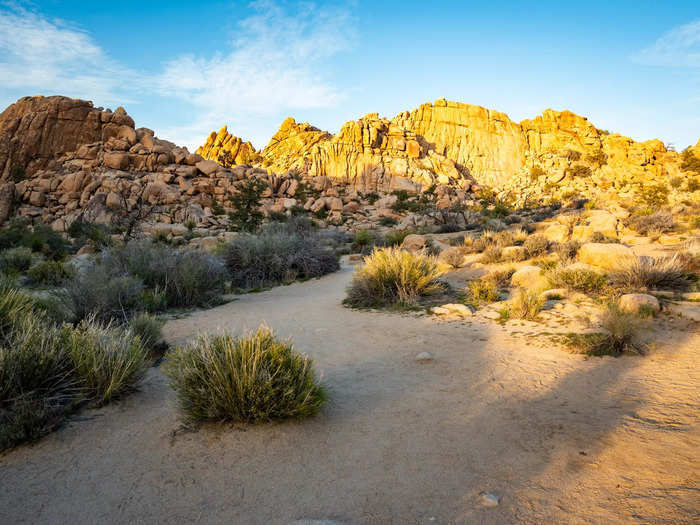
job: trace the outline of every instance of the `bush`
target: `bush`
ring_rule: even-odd
[[[500,261],[502,257],[502,249],[496,246],[489,246],[484,250],[482,254],[481,261],[482,262],[487,264],[496,263]]]
[[[130,330],[125,330],[108,325],[103,325],[93,319],[82,320],[75,329],[64,328],[66,342],[72,358],[76,373],[80,380],[86,394],[98,407],[120,397],[126,393],[133,391],[142,378],[149,365],[147,350],[139,337]]]
[[[573,162],[577,161],[581,159],[581,152],[571,149],[567,149],[564,154],[564,158],[565,158],[571,162]]]
[[[278,340],[269,329],[261,327],[255,333],[238,338],[231,335],[201,336],[194,342],[185,347],[178,348],[167,356],[165,371],[177,396],[185,420],[189,422],[202,421],[226,421],[258,423],[289,418],[299,419],[315,415],[326,401],[325,389],[315,377],[312,360],[294,350],[291,342]]]
[[[608,282],[607,276],[591,270],[581,269],[556,268],[546,273],[546,277],[554,288],[562,287],[584,293],[599,293],[604,290]]]
[[[681,155],[681,165],[680,167],[682,171],[692,171],[700,174],[700,157],[696,156],[690,148],[686,148]]]
[[[671,213],[665,212],[658,212],[648,215],[634,215],[628,218],[625,223],[628,227],[640,234],[645,236],[650,235],[665,233],[673,230],[675,226],[675,222]]]
[[[641,188],[638,196],[645,205],[651,208],[657,208],[668,204],[669,187],[662,183],[656,184]]]
[[[557,256],[561,262],[566,263],[575,259],[580,248],[582,244],[578,241],[573,240],[555,244],[555,252]]]
[[[530,258],[542,255],[547,253],[549,249],[550,244],[549,240],[545,237],[539,234],[535,234],[528,237],[525,241],[523,245],[526,257]]]
[[[532,166],[529,173],[530,179],[534,181],[538,180],[541,177],[546,175],[545,171],[542,167],[538,166]]]
[[[262,286],[273,286],[284,282],[321,276],[339,270],[338,257],[331,251],[322,247],[318,238],[266,232],[259,236],[245,235],[235,239],[227,246],[225,254],[225,263],[231,275],[233,286],[244,289]]]
[[[594,153],[586,155],[586,160],[588,163],[596,165],[600,167],[606,165],[608,160],[608,156],[601,150]]]
[[[159,346],[162,341],[162,330],[164,323],[162,320],[146,313],[141,313],[130,320],[129,327],[132,333],[139,337],[145,348],[151,350]]]
[[[393,217],[382,217],[380,220],[379,224],[382,226],[392,226],[396,225],[398,221]]]
[[[521,288],[510,302],[508,306],[509,317],[517,319],[533,320],[537,318],[541,309],[544,305],[545,299],[539,290],[528,290]]]
[[[697,278],[691,271],[687,262],[677,254],[673,256],[657,258],[651,257],[630,257],[620,261],[620,266],[609,274],[613,285],[631,291],[642,291],[650,289],[665,289],[681,291],[688,290]]]
[[[3,250],[0,254],[0,270],[10,274],[23,272],[29,269],[32,263],[32,250],[26,247],[18,247]]]
[[[574,177],[587,177],[592,175],[592,171],[590,167],[582,164],[577,164],[566,168],[565,173],[567,176]]]
[[[64,263],[59,261],[42,261],[31,267],[27,272],[33,285],[58,286],[73,275],[72,267],[68,266]]]
[[[384,243],[387,247],[400,246],[408,235],[414,233],[410,230],[398,230],[394,229],[389,231],[385,234]]]
[[[498,301],[500,297],[500,290],[496,281],[486,278],[482,278],[476,280],[470,281],[467,286],[467,303],[476,306],[487,303]]]
[[[353,249],[357,251],[362,252],[369,247],[374,244],[374,235],[368,230],[364,229],[360,229],[355,232],[353,240]]]
[[[635,335],[640,329],[640,319],[633,314],[620,311],[615,304],[610,304],[601,316],[600,325],[604,332],[584,334],[567,334],[566,339],[567,343],[581,353],[592,356],[601,356],[605,355],[618,356],[624,353],[638,354],[643,352],[643,347],[635,341]]]
[[[432,256],[409,252],[398,248],[384,248],[374,250],[364,261],[364,265],[357,268],[347,292],[346,304],[355,307],[410,306],[414,304],[419,297],[433,293],[441,287],[436,280],[440,274],[436,259]]]
[[[86,221],[82,218],[78,218],[70,224],[67,230],[68,235],[73,238],[76,244],[80,246],[90,243],[94,248],[99,249],[113,245],[110,228],[105,225],[90,222]]]

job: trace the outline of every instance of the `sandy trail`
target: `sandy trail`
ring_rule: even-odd
[[[0,457],[0,523],[187,523],[286,524],[306,517],[361,524],[573,523],[691,523],[700,520],[700,490],[698,486],[700,337],[668,331],[656,334],[663,343],[646,357],[587,359],[566,353],[543,338],[527,340],[492,322],[442,323],[425,316],[353,311],[340,305],[351,270],[345,267],[341,272],[316,280],[243,296],[231,303],[169,322],[164,330],[172,342],[184,342],[200,331],[253,329],[264,321],[281,335],[293,337],[296,347],[314,357],[332,396],[332,402],[315,420],[258,426],[209,425],[194,433],[181,433],[173,396],[160,370],[152,369],[141,391],[113,406],[88,412],[34,446],[20,448]],[[501,495],[501,504],[491,508],[481,505],[481,492]],[[413,357],[426,349],[436,357],[432,363],[417,364]]]

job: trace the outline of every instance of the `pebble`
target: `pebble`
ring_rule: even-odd
[[[489,507],[493,507],[499,505],[501,499],[498,495],[491,493],[485,493],[481,495],[481,500],[483,505]]]
[[[415,361],[420,362],[425,362],[432,361],[433,357],[429,352],[425,351],[420,353],[415,357]]]

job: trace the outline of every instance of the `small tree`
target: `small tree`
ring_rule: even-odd
[[[240,231],[253,232],[259,229],[265,215],[260,210],[260,199],[267,186],[266,182],[257,178],[251,178],[238,187],[238,192],[230,197],[230,201],[234,211],[230,212],[229,216],[231,223],[231,228],[235,231]]]
[[[235,162],[235,160],[231,152],[226,150],[221,150],[217,158],[217,163],[226,168],[229,168],[233,166]]]

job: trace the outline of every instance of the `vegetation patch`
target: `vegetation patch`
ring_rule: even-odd
[[[605,331],[596,333],[580,334],[570,333],[565,336],[565,343],[580,353],[591,356],[602,356],[606,355],[617,356],[624,354],[642,354],[645,348],[634,339],[641,327],[640,319],[633,314],[620,311],[614,304],[610,304],[600,317],[600,327]]]
[[[617,268],[610,273],[610,279],[615,286],[628,291],[644,291],[650,289],[661,289],[681,291],[687,291],[698,277],[690,268],[689,261],[677,254],[670,257],[630,257],[622,260]]]
[[[258,423],[289,418],[300,419],[314,415],[320,410],[327,398],[326,391],[314,374],[312,360],[295,351],[291,342],[279,340],[269,329],[261,327],[254,333],[241,337],[235,337],[229,334],[202,336],[187,346],[175,349],[167,357],[164,369],[176,393],[185,422],[212,421],[229,421],[251,423]]]

